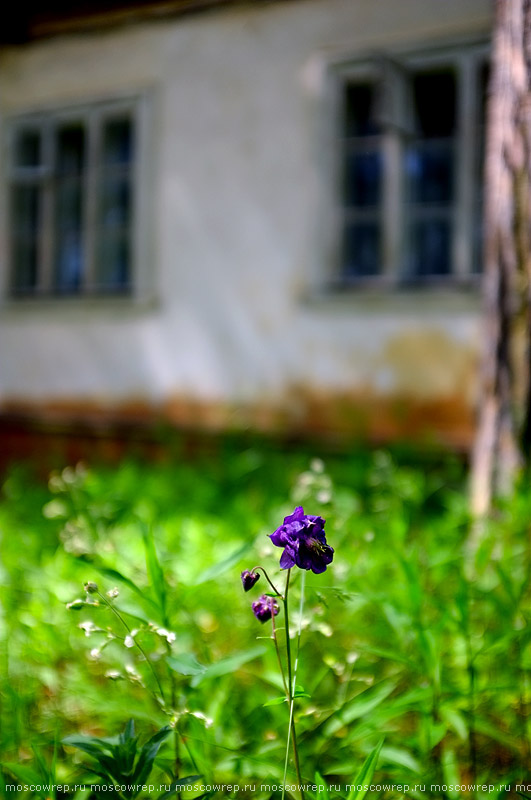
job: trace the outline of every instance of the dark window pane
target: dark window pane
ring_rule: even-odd
[[[451,225],[447,219],[425,219],[416,221],[411,225],[410,236],[410,255],[407,273],[407,277],[443,276],[451,273]]]
[[[375,105],[375,89],[374,84],[368,83],[347,83],[345,87],[344,104],[345,102],[344,115],[344,135],[347,137],[355,137],[376,135],[380,133],[380,129],[376,121],[374,113]]]
[[[347,277],[355,277],[374,276],[379,274],[381,269],[380,246],[380,225],[376,222],[357,222],[345,224],[343,239],[343,275]]]
[[[58,129],[57,134],[57,168],[59,175],[73,174],[77,175],[81,174],[84,169],[85,159],[85,133],[84,129],[81,125],[69,125]]]
[[[381,153],[377,150],[369,150],[361,152],[355,150],[346,153],[344,168],[344,201],[347,206],[369,207],[378,205],[381,197]]]
[[[133,140],[132,121],[127,117],[123,118],[113,119],[106,122],[104,127],[103,140],[103,160],[105,165],[122,164],[128,164],[132,161],[133,155]]]
[[[86,155],[86,129],[78,123],[61,126],[57,131],[57,173],[55,185],[54,208],[55,221],[54,254],[54,278],[56,291],[70,293],[79,291],[82,285],[84,268],[83,237],[83,190]]]
[[[483,177],[485,154],[485,140],[486,120],[490,75],[490,66],[488,62],[482,62],[479,66],[477,80],[480,99],[478,114],[478,132],[476,152],[475,175],[476,185],[473,254],[472,272],[476,274],[482,271],[484,234],[483,215],[484,211],[483,198],[484,186]]]
[[[27,291],[36,288],[38,277],[38,243],[40,223],[40,205],[41,195],[38,187],[30,185],[13,186],[11,193],[11,219],[10,223],[11,235],[12,283],[14,291]]]
[[[11,254],[13,269],[12,280],[13,290],[16,292],[30,291],[35,289],[37,282],[37,262],[38,258],[37,247],[37,242],[35,238],[27,238],[16,233],[12,238],[11,247]]]
[[[474,274],[478,274],[482,271],[483,267],[484,241],[483,206],[480,204],[476,215],[473,234],[473,249],[472,272]]]
[[[55,289],[61,292],[76,292],[81,287],[83,272],[82,203],[81,181],[74,179],[59,181],[57,185],[56,195],[55,256]]]
[[[80,231],[82,226],[82,189],[80,181],[76,179],[58,181],[56,192],[56,225],[59,231],[70,230],[75,230]]]
[[[16,136],[14,151],[15,165],[19,167],[36,167],[41,165],[41,136],[39,130],[31,129],[26,129],[18,132]]]
[[[82,198],[81,182],[75,178],[59,180],[56,187],[55,211],[55,288],[62,292],[75,292],[81,287],[83,273]]]
[[[490,65],[488,61],[481,63],[478,70],[479,96],[480,100],[479,105],[479,124],[484,126],[486,118],[486,112],[489,92],[490,84]]]
[[[413,77],[412,85],[415,120],[415,127],[417,134],[424,138],[443,138],[453,136],[456,126],[456,79],[454,73],[448,69],[444,71],[416,73]]]
[[[77,292],[80,288],[82,280],[83,266],[82,243],[81,235],[79,230],[71,229],[60,231],[56,245],[56,277],[55,287],[57,291],[66,293]]]
[[[406,155],[406,172],[410,189],[408,201],[415,203],[429,203],[448,204],[453,201],[453,170],[454,166],[453,149],[451,143],[432,143],[421,143],[410,148]]]
[[[128,288],[130,280],[130,251],[129,236],[127,232],[106,232],[101,235],[99,244],[97,262],[97,274],[96,281],[97,287],[110,291],[122,291]]]
[[[128,225],[130,220],[131,204],[131,196],[129,175],[121,175],[116,177],[110,176],[104,178],[101,192],[100,213],[101,224],[106,227],[112,227]]]
[[[40,211],[40,195],[38,187],[33,185],[19,185],[13,187],[11,195],[11,226],[13,230],[23,233],[29,237],[36,237],[38,232]]]

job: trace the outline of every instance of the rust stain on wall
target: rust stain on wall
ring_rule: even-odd
[[[1,405],[0,412],[1,461],[5,464],[18,458],[38,458],[51,453],[59,458],[61,452],[67,461],[93,457],[113,462],[127,453],[140,451],[148,457],[158,457],[165,440],[164,429],[196,434],[217,434],[229,431],[251,431],[291,440],[295,438],[316,440],[340,448],[359,442],[378,444],[402,441],[421,444],[432,443],[463,451],[470,447],[474,429],[474,412],[461,393],[442,397],[420,399],[404,393],[386,396],[370,390],[347,392],[319,392],[303,386],[293,386],[287,393],[270,401],[243,405],[199,401],[190,397],[176,395],[157,406],[137,397],[118,403],[74,398],[39,402],[12,400]]]
[[[478,361],[478,349],[451,338],[441,331],[428,329],[421,331],[412,331],[393,337],[386,346],[380,360],[381,366],[391,372],[394,390],[421,398],[446,397],[453,394],[460,394],[469,405],[474,403],[477,391]]]

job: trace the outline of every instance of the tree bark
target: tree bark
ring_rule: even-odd
[[[489,94],[487,105],[487,131],[485,173],[484,238],[484,305],[483,356],[478,428],[472,456],[471,487],[471,507],[476,517],[488,513],[495,495],[511,492],[520,469],[528,462],[531,442],[531,219],[531,0],[496,0]]]

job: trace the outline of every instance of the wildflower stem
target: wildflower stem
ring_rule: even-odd
[[[279,648],[276,629],[275,622],[275,616],[273,613],[271,618],[272,624],[272,636],[274,643],[280,672],[284,688],[288,702],[289,702],[289,690],[286,681]]]
[[[250,571],[253,572],[261,571],[269,584],[275,593],[275,595],[281,597],[282,595],[274,585],[270,579],[266,571],[263,567],[259,566],[256,566]]]
[[[174,737],[174,777],[176,781],[178,780],[181,766],[180,749],[180,735],[178,729],[179,720],[177,716],[176,719]],[[171,711],[174,715],[176,711],[176,703],[177,699],[176,694],[176,683],[175,674],[168,666],[168,673],[170,685],[170,695]],[[166,648],[168,656],[171,656],[172,652],[171,644],[166,639]],[[181,793],[177,791],[177,797],[181,798]]]
[[[150,668],[155,680],[164,705],[166,704],[163,690],[161,684],[152,664],[141,644],[134,638],[132,639]],[[98,590],[97,594],[103,601],[108,608],[113,612],[125,628],[130,635],[131,630],[127,623],[119,612],[111,602],[102,594]]]
[[[290,739],[292,739],[292,743],[295,766],[301,800],[305,800],[303,791],[295,727],[293,712],[294,712],[294,688],[291,658],[290,629],[289,631],[289,611],[288,600],[291,569],[288,569],[287,573],[285,591],[283,598],[286,638],[286,648],[288,679],[288,691],[287,695],[289,704],[289,723],[285,763],[283,786],[283,798],[284,796],[287,770]]]

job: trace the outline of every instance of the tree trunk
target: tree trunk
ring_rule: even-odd
[[[489,96],[487,106],[487,130],[485,176],[484,239],[484,335],[478,431],[472,456],[471,495],[472,512],[478,516],[488,513],[494,495],[511,491],[520,468],[528,462],[531,440],[531,219],[531,0],[496,0]]]

